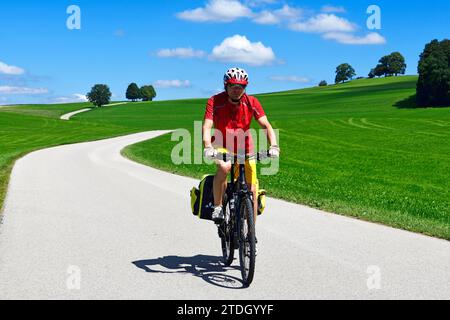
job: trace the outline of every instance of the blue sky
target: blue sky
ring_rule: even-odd
[[[366,76],[381,56],[398,50],[405,56],[408,67],[407,74],[416,74],[418,58],[425,45],[433,39],[450,38],[450,1],[428,1],[317,1],[246,0],[154,1],[133,0],[123,1],[38,1],[24,0],[15,2],[1,2],[0,10],[0,104],[27,103],[48,103],[80,101],[95,83],[104,83],[109,85],[114,95],[112,100],[124,100],[127,85],[131,82],[156,85],[159,100],[201,97],[207,97],[222,89],[222,76],[226,69],[233,66],[243,67],[250,75],[249,93],[271,92],[312,86],[323,80],[333,83],[335,66],[348,61],[355,69],[358,76]],[[380,7],[381,29],[369,30],[366,23],[370,15],[366,11],[371,4]],[[81,14],[81,29],[67,29],[67,19],[72,16],[66,12],[70,5],[79,6]]]

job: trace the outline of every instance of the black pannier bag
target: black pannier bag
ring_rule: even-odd
[[[212,215],[214,208],[214,202],[213,187],[214,175],[205,175],[201,180],[198,188],[194,187],[190,190],[191,204],[191,209],[193,214],[201,219],[212,220]]]

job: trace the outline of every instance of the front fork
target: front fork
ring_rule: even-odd
[[[233,234],[233,238],[234,246],[235,249],[239,248],[239,241],[240,237],[239,233],[240,227],[240,220],[239,199],[233,195],[230,200],[230,211],[234,210],[232,211],[236,214],[232,215],[232,219],[235,219],[235,221],[232,221],[233,231],[232,229]]]
[[[245,223],[241,212],[240,211],[241,207],[241,203],[242,201],[246,201],[247,197],[248,196],[249,196],[251,201],[252,207],[253,209],[253,202],[252,195],[251,191],[245,189],[240,191],[239,192],[239,197],[235,200],[236,218],[235,228],[234,232],[234,236],[235,242],[241,242],[241,243],[245,241],[244,236],[244,235],[240,233],[241,228],[241,224]]]

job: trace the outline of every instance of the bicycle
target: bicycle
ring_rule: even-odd
[[[256,240],[253,201],[253,194],[248,188],[245,178],[245,160],[252,159],[259,161],[269,157],[269,151],[264,151],[251,156],[245,155],[231,155],[228,153],[218,153],[215,159],[226,161],[232,160],[231,175],[231,182],[228,182],[222,203],[222,207],[224,211],[224,221],[218,226],[221,239],[222,252],[225,265],[230,266],[234,259],[234,253],[235,249],[239,249],[239,258],[244,287],[248,287],[251,283],[254,277],[256,257]],[[234,179],[236,166],[237,163],[238,176],[237,180]]]

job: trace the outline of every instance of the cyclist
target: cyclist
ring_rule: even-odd
[[[245,151],[245,154],[254,154],[252,135],[248,132],[253,117],[265,131],[270,144],[269,157],[279,157],[280,151],[275,133],[259,101],[254,97],[246,94],[246,88],[249,82],[248,74],[241,68],[236,67],[227,70],[224,76],[224,87],[225,91],[213,96],[208,100],[204,117],[203,130],[204,156],[213,159],[217,154],[218,150],[225,149],[234,153]],[[222,203],[222,199],[227,186],[227,176],[231,170],[231,161],[225,162],[221,160],[216,160],[217,168],[213,184],[214,202],[214,209],[212,218],[216,224],[220,224],[224,218]],[[257,211],[257,192],[258,184],[256,168],[256,160],[251,159],[245,161],[245,178],[249,188],[253,194],[254,219],[256,223]],[[214,125],[214,137],[211,136],[211,130]]]

